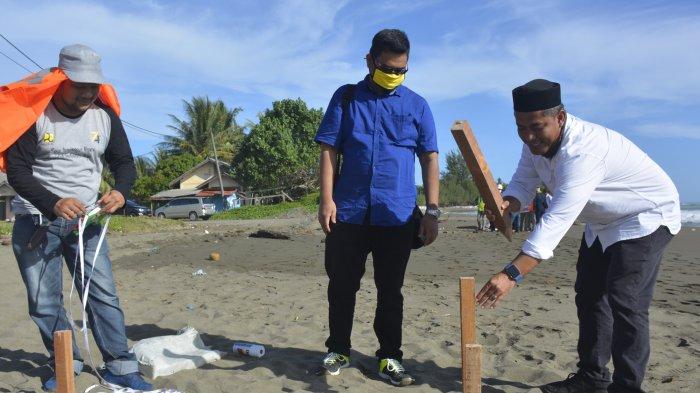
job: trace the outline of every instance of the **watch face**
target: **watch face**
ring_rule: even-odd
[[[439,209],[427,209],[426,212],[427,215],[429,215],[433,216],[437,218],[439,218],[439,217],[441,213]]]
[[[519,270],[513,265],[509,265],[505,268],[505,272],[511,279],[515,280],[520,274]]]

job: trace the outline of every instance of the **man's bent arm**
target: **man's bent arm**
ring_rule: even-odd
[[[111,109],[104,107],[103,109],[109,114],[111,123],[110,139],[106,148],[104,157],[115,179],[114,189],[120,192],[125,199],[129,198],[131,190],[136,178],[136,171],[133,157],[129,142],[121,121]]]
[[[422,172],[423,183],[426,199],[426,205],[431,208],[437,208],[439,205],[439,167],[438,152],[425,152],[420,155],[420,161]]]

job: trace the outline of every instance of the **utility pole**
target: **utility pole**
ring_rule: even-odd
[[[216,146],[213,132],[210,128],[210,134],[214,151],[215,161],[220,189],[222,201],[224,206],[225,211],[228,207],[227,201],[224,194],[224,189],[221,174]]]

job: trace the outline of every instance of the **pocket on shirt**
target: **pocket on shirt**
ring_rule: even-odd
[[[416,147],[417,145],[418,132],[411,115],[388,115],[385,119],[385,130],[389,141],[395,145],[412,147]]]

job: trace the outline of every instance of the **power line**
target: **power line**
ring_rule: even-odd
[[[137,125],[127,121],[121,118],[122,123],[136,130],[149,135],[163,138],[166,139],[171,136],[169,135],[153,131]],[[28,59],[40,69],[44,69],[40,65],[15,45],[3,35],[0,32],[0,36],[14,48]],[[0,51],[0,54],[2,54],[17,65],[29,72],[33,72],[27,68],[16,61],[4,53]]]
[[[0,54],[7,58],[7,59],[11,61],[28,72],[30,72],[31,74],[32,71],[23,65],[16,61],[8,55],[1,51],[0,50]]]
[[[42,67],[25,53],[16,46],[8,39],[1,33],[0,32],[0,37],[1,37],[14,48],[28,59],[41,70],[44,67]]]
[[[165,134],[153,131],[134,124],[125,120],[122,119],[122,123],[123,123],[128,126],[139,131],[156,136],[163,137],[169,137],[170,135]]]

